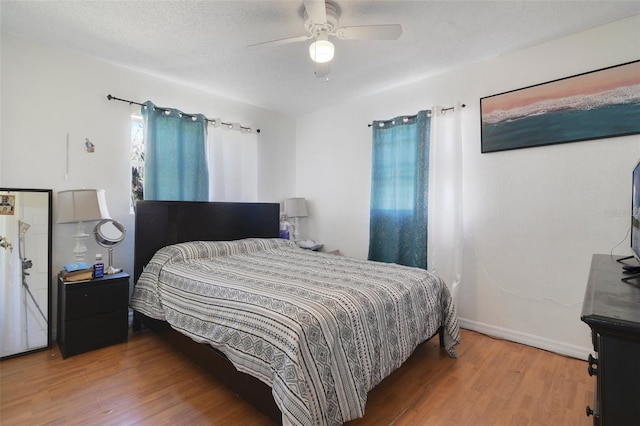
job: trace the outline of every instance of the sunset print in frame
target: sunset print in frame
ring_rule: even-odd
[[[640,60],[631,62],[486,97],[480,99],[481,121],[481,152],[483,153],[629,135],[640,133]]]

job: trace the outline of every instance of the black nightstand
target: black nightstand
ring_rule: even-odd
[[[59,276],[58,281],[58,314],[57,341],[63,358],[128,340],[128,326],[129,275],[125,273],[119,273],[92,280],[73,282],[64,282]]]

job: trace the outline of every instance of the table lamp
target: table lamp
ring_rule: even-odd
[[[58,206],[57,223],[78,223],[76,233],[73,237],[75,240],[75,246],[73,251],[76,261],[84,261],[85,255],[87,251],[86,240],[89,235],[85,232],[83,222],[99,221],[110,218],[106,202],[105,190],[100,189],[80,189],[76,190],[61,191],[57,193],[58,201]]]
[[[298,240],[298,217],[307,217],[308,215],[306,205],[305,198],[290,198],[284,200],[284,207],[285,213],[288,217],[293,218],[293,240],[296,241]]]

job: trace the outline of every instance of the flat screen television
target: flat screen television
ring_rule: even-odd
[[[637,265],[640,260],[640,159],[635,166],[632,173],[632,193],[630,242],[631,248],[633,255],[620,258],[617,261],[623,264],[624,273],[625,275],[622,279],[623,282],[627,282],[640,279],[640,266]],[[634,265],[626,263],[625,260],[635,258]]]
[[[640,260],[640,162],[639,160],[633,171],[632,186],[632,200],[631,223],[631,248],[636,259]]]

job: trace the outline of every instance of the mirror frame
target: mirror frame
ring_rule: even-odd
[[[113,249],[121,243],[125,238],[126,234],[126,230],[122,224],[114,219],[108,218],[110,219],[103,219],[96,224],[93,230],[94,237],[98,245],[108,249],[108,264],[104,271],[105,274],[112,275],[123,271],[121,270],[123,269],[114,267],[113,262]],[[112,225],[115,229],[121,233],[119,237],[115,239],[109,239],[102,231],[103,227],[108,224]]]
[[[119,222],[113,219],[109,218],[110,219],[103,219],[97,223],[94,227],[93,232],[97,244],[103,247],[107,248],[111,248],[115,247],[121,243],[124,239],[126,235],[126,231],[123,225]],[[108,224],[112,224],[117,230],[121,232],[120,238],[115,239],[110,239],[105,235],[101,232],[101,227]]]
[[[52,189],[13,188],[9,188],[1,187],[0,192],[10,192],[14,193],[18,192],[41,193],[47,194],[47,207],[48,211],[47,226],[48,226],[47,257],[48,264],[47,269],[47,341],[46,346],[39,347],[27,350],[22,352],[18,352],[1,357],[2,360],[35,352],[46,350],[51,348],[53,319],[51,318],[53,298],[52,291],[53,276],[52,275],[53,270],[52,261],[52,239],[53,231],[52,227],[53,223],[53,193]]]

